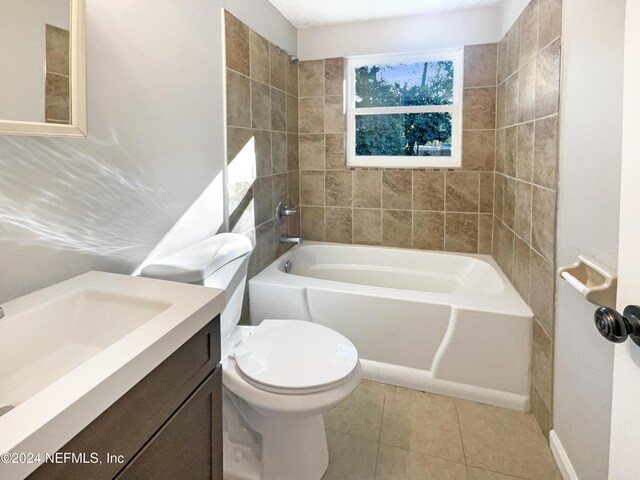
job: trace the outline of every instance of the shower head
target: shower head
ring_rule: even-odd
[[[291,65],[296,65],[299,61],[298,57],[289,53],[285,50],[279,47],[277,47],[277,54],[279,55],[283,54],[287,56]]]

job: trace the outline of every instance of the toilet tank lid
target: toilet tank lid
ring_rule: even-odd
[[[252,251],[252,243],[248,238],[242,235],[230,233],[224,233],[213,236],[144,267],[140,276],[186,283],[199,283],[230,262],[238,258],[248,254]]]

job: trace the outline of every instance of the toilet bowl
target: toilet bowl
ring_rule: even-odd
[[[221,314],[221,352],[223,372],[224,462],[225,478],[229,480],[319,480],[327,469],[329,458],[322,414],[345,400],[356,388],[362,376],[356,348],[347,338],[329,328],[310,322],[292,319],[267,319],[257,326],[239,326],[249,258],[252,249],[251,242],[244,236],[233,234],[220,234],[147,266],[141,271],[143,276],[225,289],[226,306]]]

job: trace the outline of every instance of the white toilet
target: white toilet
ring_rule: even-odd
[[[322,414],[349,397],[361,380],[361,369],[356,348],[348,339],[327,327],[300,320],[265,320],[257,327],[239,326],[249,258],[252,248],[250,240],[242,235],[226,233],[217,235],[145,267],[142,271],[143,276],[225,289],[226,305],[221,315],[221,342],[224,394],[224,460],[225,480],[320,480],[328,465],[328,451]]]

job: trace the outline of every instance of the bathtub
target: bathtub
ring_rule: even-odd
[[[358,349],[365,378],[374,381],[486,403],[521,411],[529,410],[530,373],[533,313],[490,256],[447,253],[394,248],[358,246],[313,242],[304,242],[279,258],[249,282],[251,323],[256,325],[265,319],[297,319],[315,322],[334,329],[349,338]]]

